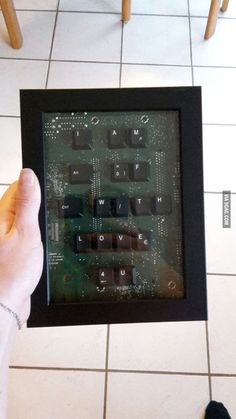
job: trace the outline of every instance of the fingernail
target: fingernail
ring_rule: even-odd
[[[34,180],[34,173],[31,169],[27,168],[21,170],[19,178],[19,181],[22,186],[33,186]]]

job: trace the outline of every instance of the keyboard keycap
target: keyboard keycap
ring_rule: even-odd
[[[115,268],[115,280],[116,286],[126,286],[135,285],[136,283],[136,281],[135,268],[131,266],[120,266]]]
[[[71,195],[69,195],[64,197],[64,199],[58,200],[58,214],[59,218],[73,218],[82,217],[83,215],[83,202],[81,198]]]
[[[92,137],[92,131],[88,129],[79,129],[73,131],[73,149],[78,150],[80,150],[91,149]]]
[[[138,215],[150,215],[152,214],[151,209],[151,201],[149,197],[134,197],[136,198],[131,198],[131,203],[132,213],[137,216]]]
[[[128,139],[128,143],[131,148],[144,148],[146,145],[147,137],[147,133],[146,129],[142,128],[138,129],[131,129],[129,130]]]
[[[76,165],[70,165],[69,168],[69,180],[71,184],[85,184],[89,183],[93,181],[93,166],[90,164],[80,164]]]
[[[120,251],[127,250],[131,250],[132,244],[132,238],[130,235],[121,233],[117,233],[115,236],[115,241],[117,250]]]
[[[130,164],[130,179],[133,181],[148,181],[150,176],[150,164],[147,162],[143,162],[139,161],[141,162],[135,162],[132,164]]]
[[[100,197],[95,199],[94,200],[94,215],[97,217],[111,217],[113,216],[111,206],[111,198]]]
[[[137,234],[133,239],[133,249],[137,251],[147,251],[151,249],[151,245],[150,240],[151,240],[151,236],[150,232],[139,232],[141,233],[137,233]]]
[[[111,200],[111,204],[113,216],[118,217],[128,217],[129,211],[129,200],[128,196],[122,196]]]
[[[89,233],[77,233],[75,237],[75,251],[76,253],[85,252],[90,252],[92,249],[92,235]]]
[[[156,215],[161,215],[170,214],[172,211],[172,207],[171,198],[169,195],[165,195],[161,194],[152,198],[153,214]]]
[[[97,282],[99,287],[107,287],[114,286],[115,284],[115,275],[113,267],[103,267],[105,268],[101,268],[97,269]]]
[[[127,130],[125,129],[119,129],[115,128],[108,131],[108,147],[113,149],[116,148],[125,148],[126,146],[127,134]]]
[[[115,163],[111,165],[112,176],[112,180],[115,181],[120,182],[118,181],[125,182],[129,181],[129,164],[127,163]]]
[[[112,250],[112,244],[113,240],[112,233],[102,233],[100,234],[96,234],[95,239],[95,248],[98,250],[108,250],[106,251]]]

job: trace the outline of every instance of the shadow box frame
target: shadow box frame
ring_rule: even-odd
[[[42,275],[38,285],[31,298],[31,313],[27,323],[27,327],[39,327],[77,325],[147,322],[207,320],[207,314],[205,249],[203,173],[201,87],[153,87],[147,88],[72,89],[20,90],[22,150],[23,167],[29,167],[33,169],[39,179],[41,190],[41,205],[39,213],[39,222],[44,250],[44,259]],[[44,112],[63,112],[130,111],[147,110],[179,111],[179,119],[182,213],[183,267],[185,290],[185,298],[158,298],[149,300],[85,302],[56,304],[49,304],[49,283],[47,230],[46,215],[46,201],[42,117]]]

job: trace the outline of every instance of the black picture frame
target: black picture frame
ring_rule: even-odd
[[[23,167],[31,167],[38,177],[41,188],[42,200],[39,215],[39,221],[44,249],[44,262],[42,276],[38,285],[32,296],[32,309],[27,325],[33,327],[118,323],[174,321],[207,320],[204,221],[202,134],[201,95],[201,87],[164,87],[162,88],[78,89],[54,90],[20,90],[22,146]],[[185,288],[185,299],[163,299],[122,302],[88,302],[68,304],[49,304],[48,299],[47,237],[45,217],[46,213],[44,162],[42,126],[42,112],[73,112],[76,108],[77,112],[92,111],[167,110],[178,110],[180,117],[180,129],[182,205],[183,257]]]

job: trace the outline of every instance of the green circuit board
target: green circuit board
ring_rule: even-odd
[[[47,231],[47,249],[49,280],[48,286],[50,303],[74,303],[86,301],[122,301],[142,299],[172,298],[183,298],[185,293],[183,270],[182,216],[181,189],[179,111],[149,111],[144,111],[43,113],[43,133],[45,164]]]

